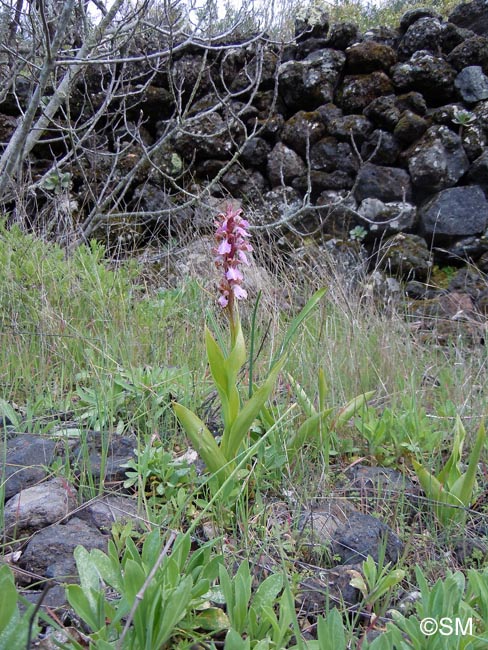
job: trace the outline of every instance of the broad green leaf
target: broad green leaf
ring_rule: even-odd
[[[156,528],[145,538],[140,557],[144,566],[144,570],[149,572],[157,561],[162,547],[160,530]]]
[[[223,595],[223,603],[225,603],[228,614],[231,615],[233,612],[235,600],[234,597],[234,593],[231,579],[227,570],[222,564],[219,568],[219,579],[220,589]]]
[[[359,409],[363,407],[370,398],[374,395],[376,391],[369,391],[365,393],[354,398],[339,411],[333,423],[332,428],[338,427],[343,425],[347,423],[355,414]]]
[[[231,381],[234,385],[239,372],[246,360],[246,351],[244,338],[239,318],[237,316],[236,331],[236,336],[234,345],[228,357],[225,361],[228,381]]]
[[[133,602],[137,596],[144,583],[146,576],[145,572],[140,565],[131,559],[126,562],[124,576],[124,595],[128,600],[129,602]]]
[[[231,620],[234,628],[240,633],[244,633],[249,608],[249,604],[251,596],[252,578],[249,567],[248,561],[243,561],[239,567],[233,580],[234,596],[234,607]]]
[[[276,382],[278,375],[282,368],[286,359],[283,357],[271,370],[264,384],[259,388],[242,408],[231,428],[226,441],[222,440],[222,447],[227,450],[227,458],[230,460],[236,457],[240,447],[252,424],[270,395]],[[223,436],[226,437],[226,431]]]
[[[215,632],[228,629],[230,625],[229,620],[222,608],[216,607],[209,607],[196,615],[194,628],[201,628],[206,631],[210,631]]]
[[[231,628],[228,632],[226,636],[225,641],[224,650],[250,650],[250,639],[248,638],[244,640],[241,636],[235,629]]]
[[[366,600],[372,603],[379,599],[391,589],[398,584],[404,579],[405,575],[405,571],[400,569],[396,569],[391,571],[385,576],[381,579],[368,596]]]
[[[222,414],[225,427],[230,427],[232,419],[231,413],[230,398],[228,390],[229,384],[229,380],[227,372],[226,361],[224,354],[213,337],[209,329],[205,327],[205,335],[207,355],[212,376],[214,380],[221,402]],[[236,401],[234,396],[233,401]]]
[[[187,533],[183,534],[180,534],[174,543],[173,550],[171,554],[171,558],[176,564],[179,573],[182,573],[184,571],[184,567],[189,555],[191,547],[191,542],[190,535]]]
[[[366,601],[368,594],[368,587],[365,579],[363,575],[358,571],[354,570],[350,570],[349,573],[353,576],[349,583],[349,585],[359,590]]]
[[[102,551],[98,549],[92,549],[91,554],[91,559],[104,582],[108,585],[120,592],[123,583],[122,578],[120,562],[114,563],[113,558],[108,556]]]
[[[0,633],[6,628],[17,610],[17,593],[12,574],[7,565],[0,566]]]
[[[253,650],[270,650],[270,645],[271,641],[269,639],[265,638],[266,639],[261,639],[257,644],[253,646]],[[275,645],[273,644],[272,648],[275,648]]]
[[[192,581],[190,576],[186,576],[181,581],[177,588],[173,592],[170,598],[165,600],[162,619],[155,638],[154,648],[159,648],[170,638],[174,631],[176,625],[182,617],[188,607],[191,597]]]
[[[461,501],[465,506],[469,507],[472,503],[478,465],[485,442],[486,436],[486,432],[484,422],[482,422],[478,430],[475,442],[472,448],[468,461],[468,468],[464,475],[464,480],[458,493],[457,491],[452,490],[455,495],[458,496]]]
[[[105,620],[99,621],[98,608],[95,602],[95,607],[91,606],[94,602],[94,595],[90,593],[90,590],[83,589],[80,585],[75,584],[71,584],[66,587],[68,602],[74,610],[79,618],[90,627],[93,632],[97,632],[105,622]]]
[[[96,595],[100,588],[100,575],[95,565],[93,564],[90,553],[82,546],[77,546],[74,551],[74,555],[82,589],[89,601],[90,607],[93,612],[97,611],[97,599]]]
[[[287,453],[290,460],[294,460],[293,459],[303,445],[311,438],[318,439],[321,433],[326,436],[328,432],[321,431],[321,423],[332,411],[331,407],[322,412],[311,416],[305,420],[299,428],[296,433],[287,446]]]
[[[220,472],[220,480],[229,475],[231,469],[227,466],[227,461],[217,443],[211,433],[202,421],[190,410],[178,403],[173,403],[173,408],[179,421],[185,430],[197,452],[205,463],[210,472],[216,474]]]
[[[456,416],[456,422],[454,430],[454,435],[451,454],[444,467],[439,473],[437,477],[438,481],[449,489],[461,475],[460,465],[464,441],[466,433],[459,416]]]
[[[314,406],[312,402],[307,395],[300,384],[294,378],[290,373],[285,373],[287,378],[293,389],[297,399],[297,401],[303,411],[307,417],[311,417],[317,415],[317,411]]]
[[[346,650],[347,646],[344,625],[341,615],[336,607],[329,611],[326,618],[319,617],[317,625],[318,640],[319,648],[330,648],[336,650]]]
[[[436,477],[429,472],[425,467],[416,461],[414,459],[412,462],[416,473],[422,487],[427,497],[436,501],[441,501],[445,490],[443,485],[438,481]]]
[[[227,385],[227,380],[224,365],[225,357],[207,326],[205,328],[205,338],[207,354],[208,359],[212,376],[217,386],[225,392]]]
[[[328,390],[325,378],[325,374],[323,369],[324,368],[320,367],[318,373],[318,384],[319,406],[319,411],[324,411],[325,407],[326,397]]]
[[[283,578],[281,574],[276,573],[267,577],[260,585],[257,590],[252,602],[252,607],[258,610],[263,607],[268,606],[273,606],[276,599],[283,586]]]

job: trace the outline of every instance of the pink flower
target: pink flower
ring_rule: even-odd
[[[247,294],[246,290],[241,287],[242,286],[236,284],[233,288],[234,297],[239,300],[247,298]]]
[[[217,250],[218,255],[223,257],[224,256],[231,252],[232,248],[231,244],[227,241],[223,240],[220,244]]]
[[[217,245],[214,249],[216,267],[223,269],[223,276],[219,288],[221,294],[218,302],[224,308],[228,306],[232,313],[234,298],[238,300],[247,298],[247,292],[242,288],[243,274],[238,268],[240,264],[250,265],[246,253],[252,251],[252,247],[248,242],[250,235],[247,229],[249,225],[248,221],[241,216],[243,210],[228,205],[225,212],[220,215],[215,223],[216,229],[215,237]]]
[[[243,276],[241,272],[236,268],[234,267],[230,267],[226,273],[226,276],[227,280],[236,282],[237,283],[242,281],[243,280]]]

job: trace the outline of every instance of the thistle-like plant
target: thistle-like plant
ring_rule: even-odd
[[[247,294],[242,285],[244,279],[241,267],[249,264],[247,253],[253,249],[249,243],[249,223],[241,216],[242,211],[229,205],[224,213],[220,214],[216,222],[216,245],[214,249],[216,267],[223,272],[219,287],[220,296],[217,302],[226,313],[229,325],[230,343],[228,354],[219,346],[209,329],[205,327],[205,342],[210,371],[220,399],[223,424],[224,428],[220,443],[216,440],[203,421],[194,413],[179,403],[173,403],[175,414],[210,472],[216,475],[221,486],[236,467],[236,461],[251,426],[269,397],[285,360],[284,352],[297,327],[324,294],[325,290],[316,292],[291,324],[273,361],[267,377],[261,387],[254,389],[248,401],[242,403],[237,378],[247,358],[245,343],[238,311],[237,301],[247,298]]]

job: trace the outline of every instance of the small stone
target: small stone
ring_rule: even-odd
[[[18,537],[20,533],[36,531],[64,519],[76,506],[76,490],[63,478],[55,478],[21,491],[6,503],[4,509],[4,531],[6,535]]]
[[[460,95],[463,100],[468,103],[475,103],[488,98],[488,78],[483,72],[481,66],[468,66],[459,73],[456,78],[454,84]]]

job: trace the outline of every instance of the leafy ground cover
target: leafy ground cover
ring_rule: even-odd
[[[10,566],[0,565],[0,649],[26,648],[47,625],[58,630],[60,647],[73,649],[250,648],[484,648],[488,642],[488,567],[482,545],[459,560],[452,541],[476,533],[478,539],[486,538],[486,441],[482,424],[486,410],[486,350],[454,337],[449,345],[418,339],[409,324],[407,305],[388,310],[369,298],[360,284],[345,291],[345,278],[334,276],[302,280],[300,306],[291,300],[297,288],[292,276],[274,268],[273,289],[291,296],[288,308],[277,307],[272,291],[250,296],[239,321],[245,346],[234,364],[228,361],[241,335],[236,329],[228,347],[228,319],[199,277],[173,289],[160,278],[147,283],[148,272],[134,261],[117,265],[104,259],[104,250],[97,244],[77,249],[72,256],[13,227],[0,232],[1,416],[17,430],[49,436],[63,413],[78,422],[80,430],[103,430],[112,438],[130,430],[138,436],[137,455],[128,465],[125,484],[109,488],[128,491],[144,510],[144,528],[114,526],[108,552],[76,550],[80,585],[66,585],[71,617],[67,623],[25,606]],[[326,544],[314,558],[306,557],[293,534],[300,522],[285,508],[284,522],[268,513],[285,499],[299,509],[335,493],[339,486],[352,505],[386,522],[406,546],[397,563],[367,557],[347,578],[362,596],[354,608],[327,606],[328,594],[323,592],[323,609],[305,615],[298,604],[299,566],[306,565],[311,576],[336,564]],[[423,490],[415,500],[373,497],[344,489],[346,470],[357,464],[394,468]],[[203,468],[175,461],[191,444],[175,415],[175,403],[202,421],[229,465],[218,481]],[[61,476],[77,485],[85,500],[108,490],[101,480],[78,475],[72,466],[58,463],[49,468],[50,476]],[[420,623],[431,618],[438,629],[432,636]],[[196,419],[180,418],[197,438]],[[10,542],[3,540],[2,556],[12,553]],[[267,386],[266,399],[256,399],[261,386]]]

